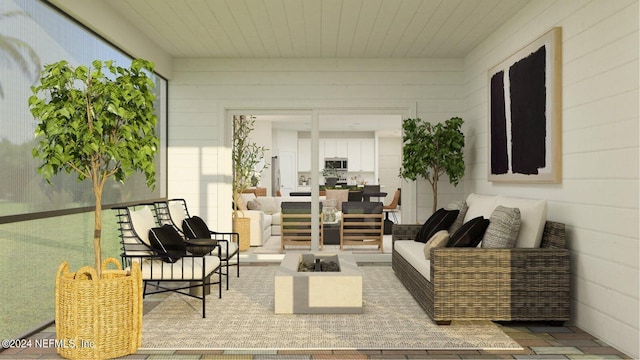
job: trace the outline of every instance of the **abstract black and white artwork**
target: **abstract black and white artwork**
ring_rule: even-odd
[[[561,68],[562,64],[561,49],[561,28],[554,28],[546,33],[489,70],[489,181],[504,182],[536,182],[557,183],[561,181]]]

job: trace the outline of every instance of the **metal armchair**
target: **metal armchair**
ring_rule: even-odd
[[[176,230],[169,226],[162,227],[158,225],[151,209],[152,203],[116,208],[122,247],[121,261],[125,267],[130,267],[133,262],[140,264],[144,286],[143,296],[171,291],[202,300],[202,316],[206,318],[205,303],[205,297],[211,284],[218,284],[218,293],[221,298],[221,261],[217,256],[205,255],[195,255],[187,251],[187,246]],[[218,247],[218,243],[213,242],[209,244],[212,252]],[[218,281],[212,282],[211,277],[218,273]],[[154,283],[155,290],[148,289],[150,283]]]
[[[224,268],[222,275],[226,277],[226,289],[229,290],[229,266],[237,266],[237,278],[240,274],[239,245],[239,234],[235,232],[220,232],[210,230],[204,221],[198,216],[190,216],[185,199],[171,199],[164,201],[159,201],[154,203],[155,214],[160,224],[169,224],[178,230],[185,240],[206,238],[215,239],[220,244],[219,253],[211,254],[219,256]]]

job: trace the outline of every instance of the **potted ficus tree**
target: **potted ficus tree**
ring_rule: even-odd
[[[419,177],[426,179],[431,185],[433,197],[433,212],[437,210],[438,194],[438,184],[440,177],[446,174],[450,183],[456,186],[465,173],[464,152],[465,136],[460,130],[464,120],[458,117],[454,117],[442,123],[432,124],[418,118],[414,119],[407,119],[403,121],[403,145],[402,166],[400,170],[400,178],[414,181]]]
[[[232,160],[233,172],[232,187],[234,208],[233,217],[233,226],[234,232],[238,232],[240,236],[239,250],[244,251],[248,250],[250,246],[250,218],[244,217],[244,213],[239,207],[242,201],[241,194],[250,186],[252,177],[256,171],[260,173],[269,165],[264,160],[264,154],[267,149],[263,146],[259,146],[251,139],[250,134],[254,129],[255,121],[255,117],[251,116],[240,115],[233,117],[233,133]],[[262,165],[260,169],[255,168]]]
[[[154,160],[159,141],[155,131],[157,120],[154,109],[154,84],[147,74],[153,72],[153,63],[136,58],[129,68],[117,66],[111,61],[94,61],[91,66],[71,66],[66,60],[44,66],[39,84],[32,87],[33,94],[29,99],[30,110],[37,122],[35,133],[38,142],[32,156],[43,161],[37,171],[48,181],[59,172],[75,173],[79,181],[91,181],[95,203],[93,244],[95,267],[83,267],[74,273],[70,273],[66,262],[61,263],[56,280],[56,312],[55,317],[57,338],[63,342],[74,341],[73,346],[58,346],[58,354],[70,358],[113,358],[136,352],[141,340],[142,290],[140,270],[136,263],[128,270],[122,270],[119,261],[113,258],[102,261],[101,246],[102,218],[102,196],[105,185],[110,178],[123,183],[129,176],[138,171],[144,174],[147,186],[153,187],[155,183]],[[115,270],[106,268],[109,262],[116,266]],[[122,323],[112,323],[119,319],[127,319]]]

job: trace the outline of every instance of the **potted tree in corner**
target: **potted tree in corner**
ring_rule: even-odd
[[[233,117],[233,135],[232,160],[233,172],[232,187],[234,208],[233,217],[233,231],[239,233],[240,241],[239,250],[244,251],[248,250],[250,246],[250,218],[246,217],[240,207],[242,201],[241,194],[250,186],[252,176],[256,170],[255,167],[261,163],[264,159],[265,147],[258,145],[249,137],[254,128],[255,121],[255,117],[241,115]],[[261,171],[269,165],[265,163],[264,167],[259,171]]]
[[[456,186],[465,173],[464,155],[463,151],[465,142],[465,138],[460,129],[464,121],[458,117],[454,117],[442,123],[431,124],[418,118],[414,119],[407,119],[403,121],[403,143],[402,166],[400,170],[400,178],[414,181],[419,177],[426,179],[431,185],[433,197],[433,212],[437,210],[438,194],[438,183],[441,176],[446,174],[450,183]]]
[[[102,261],[101,246],[102,218],[102,195],[105,184],[110,177],[122,183],[137,170],[145,174],[147,186],[153,187],[155,183],[154,159],[159,143],[155,130],[157,119],[154,110],[154,84],[147,74],[153,72],[153,63],[139,59],[132,61],[130,68],[117,67],[112,61],[94,61],[91,67],[83,66],[74,67],[63,61],[45,66],[39,84],[32,87],[33,94],[29,99],[30,110],[37,122],[35,133],[38,143],[31,154],[42,162],[37,171],[48,181],[59,172],[75,173],[79,181],[92,181],[95,202],[94,229],[93,239],[95,267],[86,266],[73,273],[68,271],[67,261],[61,264],[56,278],[55,303],[56,337],[64,345],[57,348],[58,353],[67,358],[113,358],[135,353],[141,342],[142,316],[142,285],[140,269],[136,262],[129,270],[123,270],[118,260],[111,258]],[[115,265],[116,269],[107,269],[109,263]]]

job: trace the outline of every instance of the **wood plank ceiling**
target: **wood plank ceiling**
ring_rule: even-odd
[[[252,58],[462,58],[532,0],[107,0],[108,4],[174,57]]]

